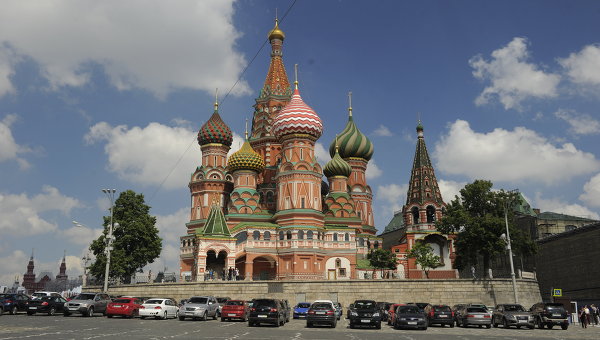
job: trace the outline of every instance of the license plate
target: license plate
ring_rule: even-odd
[[[485,316],[481,315],[475,315],[476,318],[482,318]]]
[[[37,309],[37,307],[29,307],[29,309],[33,309],[31,310],[36,309]]]
[[[369,323],[372,321],[370,320],[361,320],[362,323]]]
[[[259,318],[266,318],[269,316],[267,315],[258,315]]]
[[[229,313],[228,316],[236,316],[236,314],[234,313]]]
[[[440,318],[446,318],[449,316],[445,315],[439,315]]]
[[[316,314],[322,315],[326,314],[326,312],[316,312]]]
[[[417,322],[415,321],[410,321],[406,323],[409,325],[417,325]]]
[[[69,307],[69,310],[76,310],[79,308],[75,307]]]
[[[115,305],[112,307],[119,308],[123,306],[120,305]]]
[[[553,317],[561,317],[561,314],[552,314]]]

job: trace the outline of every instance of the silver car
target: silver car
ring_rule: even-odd
[[[457,324],[462,327],[467,327],[470,325],[476,325],[480,327],[480,328],[484,326],[487,328],[491,328],[491,314],[486,308],[480,307],[474,307],[468,306],[463,308],[462,312],[460,314],[460,318],[457,319]]]
[[[511,326],[516,326],[517,328],[526,327],[533,329],[535,320],[531,313],[527,312],[524,307],[518,304],[501,304],[497,305],[493,313],[492,320],[492,325],[497,328],[501,323],[505,329]]]
[[[187,318],[191,318],[195,320],[199,319],[206,320],[210,317],[217,320],[219,304],[216,298],[212,296],[197,296],[195,297],[191,297],[185,304],[180,307],[178,316],[179,320],[183,321]]]

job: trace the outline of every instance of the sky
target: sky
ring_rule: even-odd
[[[37,274],[44,270],[56,274],[65,250],[70,277],[83,273],[82,260],[91,241],[101,233],[102,216],[108,215],[109,201],[101,189],[132,190],[144,194],[164,241],[162,256],[146,269],[178,271],[178,238],[185,233],[190,201],[189,176],[200,163],[201,152],[195,138],[199,127],[212,115],[215,89],[220,89],[220,114],[235,133],[233,152],[240,144],[245,119],[252,117],[253,105],[267,74],[270,46],[265,41],[277,13],[286,36],[283,52],[288,75],[293,78],[293,64],[298,64],[301,96],[322,118],[325,130],[316,147],[320,163],[330,160],[325,150],[347,122],[348,92],[352,91],[353,115],[358,128],[373,141],[375,152],[368,169],[368,182],[374,193],[375,225],[381,232],[405,200],[415,147],[417,119],[421,119],[428,148],[445,202],[451,201],[464,185],[476,179],[492,180],[496,189],[519,189],[535,209],[600,219],[600,20],[600,1],[443,1],[171,0],[96,1],[92,0],[2,1],[0,16],[0,285],[9,285],[24,273],[33,248]],[[75,227],[71,221],[81,222],[85,227]]]

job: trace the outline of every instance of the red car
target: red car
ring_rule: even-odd
[[[388,325],[394,325],[395,318],[395,314],[397,307],[401,306],[405,306],[405,304],[401,304],[397,303],[391,305],[388,311],[388,316],[387,321]]]
[[[228,300],[222,308],[221,315],[221,321],[223,322],[229,319],[240,319],[245,322],[248,318],[249,308],[247,302],[242,300]]]
[[[115,315],[119,315],[125,317],[131,318],[138,315],[140,307],[143,302],[140,298],[130,297],[124,297],[122,298],[118,298],[109,303],[106,310],[106,316],[111,318]]]

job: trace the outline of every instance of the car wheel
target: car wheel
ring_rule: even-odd
[[[70,313],[68,312],[63,312],[63,316],[66,317],[70,316]]]
[[[108,318],[112,318],[114,316],[112,314],[108,314],[106,315]]]
[[[422,327],[422,331],[423,329],[424,331],[428,329],[427,328],[429,327],[426,326]]]
[[[207,321],[208,317],[208,315],[206,311],[205,312],[202,318],[203,321]]]
[[[36,313],[32,312],[27,311],[27,315],[31,315],[30,316],[35,314]]]
[[[538,320],[536,321],[539,329],[543,329],[544,328],[544,324],[542,323],[540,319],[536,319]]]
[[[505,319],[503,319],[503,326],[504,328],[508,328],[510,327],[507,320]]]
[[[534,329],[534,326],[533,325],[529,325],[528,327],[527,325],[528,329]]]
[[[94,308],[92,307],[90,307],[87,312],[86,316],[89,317],[93,317],[94,312]]]
[[[353,329],[355,328],[355,325],[352,323],[350,323],[349,326],[352,330]]]
[[[56,307],[52,306],[49,311],[48,314],[50,316],[54,316],[56,312]]]
[[[395,330],[399,330],[401,328],[396,324],[394,324],[393,327]]]
[[[254,327],[254,323],[251,321],[249,321],[248,324],[249,327]]]
[[[221,317],[221,313],[214,312],[216,313],[213,315],[213,320],[215,320],[219,317]]]
[[[518,330],[519,329],[521,328],[521,325],[518,325],[516,326]]]
[[[454,325],[456,324],[452,323],[448,325],[451,327],[449,328],[453,328],[456,326]]]
[[[167,311],[165,311],[162,319],[165,320],[167,320],[168,316],[168,315]]]
[[[562,330],[567,330],[569,325],[567,324],[562,324],[561,326]]]
[[[331,328],[336,328],[336,324],[338,323],[334,322],[331,324]]]
[[[551,323],[549,323],[546,325],[548,329],[552,329],[554,325]]]
[[[376,325],[376,329],[381,329],[381,322],[378,322]]]
[[[13,306],[11,309],[10,314],[15,315],[18,313],[18,309],[17,306]]]
[[[478,325],[479,328],[482,328],[484,326],[482,325]]]
[[[313,326],[314,325],[310,322],[307,322],[307,328],[312,328]]]
[[[182,315],[178,316],[178,318],[180,321],[184,321],[185,320],[185,316],[180,316]]]
[[[142,316],[140,317],[142,320],[146,319],[146,316]]]
[[[492,328],[491,327],[491,324],[487,324],[486,327],[488,329]]]

